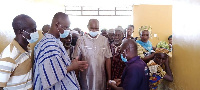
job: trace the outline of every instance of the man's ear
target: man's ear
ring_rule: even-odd
[[[88,30],[90,30],[89,25],[87,25]]]
[[[21,29],[19,30],[18,31],[19,34],[23,34],[23,30]]]
[[[127,55],[130,51],[131,50],[126,48],[124,52],[126,55],[127,57]]]
[[[59,26],[59,22],[57,22],[54,24],[58,27]]]

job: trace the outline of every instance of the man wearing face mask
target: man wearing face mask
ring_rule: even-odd
[[[12,26],[13,28],[16,36],[12,42],[4,49],[0,56],[0,87],[5,87],[2,89],[10,90],[19,89],[23,90],[27,90],[32,89],[32,62],[30,58],[31,52],[30,48],[28,44],[33,43],[37,41],[39,37],[38,33],[36,29],[36,22],[30,17],[26,15],[22,14],[17,16],[13,19]]]
[[[121,80],[118,79],[110,82],[109,85],[115,90],[149,90],[149,83],[148,68],[145,62],[142,60],[140,58],[137,54],[137,45],[135,41],[130,39],[127,40],[122,43],[120,51],[121,51],[121,59],[124,61],[126,61],[126,66],[123,73]],[[118,88],[117,85],[119,84],[120,84]]]
[[[60,40],[63,44],[64,48],[65,46],[66,51],[70,58],[70,60],[72,60],[72,56],[74,49],[73,51],[74,48],[71,44],[72,40],[72,36],[70,32],[69,35],[65,38],[60,38]]]
[[[100,34],[99,31],[99,21],[96,19],[90,19],[88,24],[89,34],[85,35],[81,37],[77,40],[77,44],[75,47],[74,53],[74,57],[76,57],[82,55],[82,60],[84,61],[88,61],[88,69],[85,70],[87,71],[80,72],[80,83],[82,90],[106,90],[106,72],[105,74],[106,70],[108,75],[108,80],[112,79],[111,78],[111,62],[110,57],[112,57],[111,51],[109,47],[108,39]],[[106,63],[106,67],[105,69],[105,65]]]
[[[68,16],[65,13],[59,12],[54,15],[51,26],[50,31],[44,35],[44,37],[37,44],[34,49],[34,64],[33,68],[34,68],[33,74],[34,72],[33,83],[33,89],[38,90],[50,89],[57,90],[78,90],[80,89],[79,84],[76,77],[74,69],[75,70],[80,70],[82,71],[87,68],[88,64],[87,65],[87,61],[78,61],[78,59],[77,58],[72,61],[70,59],[64,47],[62,41],[61,43],[60,38],[65,38],[69,35],[70,29],[69,31],[70,23]]]

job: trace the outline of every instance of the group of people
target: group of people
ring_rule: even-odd
[[[59,11],[53,17],[51,25],[45,25],[42,29],[43,37],[35,46],[34,50],[31,50],[29,44],[38,41],[39,37],[38,32],[36,29],[36,23],[30,16],[22,14],[17,16],[13,19],[12,26],[16,36],[12,42],[4,49],[0,56],[0,88],[11,90],[16,90],[20,89],[25,90],[42,90],[46,89],[53,90],[124,90],[156,90],[163,79],[170,81],[173,81],[173,76],[169,64],[169,57],[168,53],[172,51],[172,37],[167,38],[171,43],[167,44],[162,42],[157,45],[157,47],[153,47],[149,40],[151,29],[149,26],[142,26],[139,30],[140,38],[132,37],[134,30],[134,25],[129,25],[126,30],[119,26],[116,29],[104,30],[100,33],[99,28],[99,21],[96,19],[90,19],[87,26],[90,33],[81,34],[81,30],[77,28],[70,30],[70,23],[68,15]],[[31,51],[35,52],[33,62],[31,59]]]

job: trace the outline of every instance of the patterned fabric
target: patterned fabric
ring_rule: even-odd
[[[169,44],[168,43],[164,41],[160,41],[157,45],[156,47],[159,48],[164,48],[168,50],[171,50],[169,48]]]
[[[82,72],[80,72],[80,83],[82,90],[105,90],[106,88],[106,77],[105,58],[109,58],[112,57],[112,54],[109,46],[108,39],[105,37],[101,35],[99,35],[95,38],[92,38],[88,35],[86,35],[81,37],[77,39],[77,44],[75,47],[74,53],[73,57],[82,56],[82,60],[84,60],[88,61],[88,68]]]
[[[150,76],[149,80],[150,90],[157,90],[158,86],[161,82],[163,78],[166,74],[166,73],[162,68],[161,66],[157,64],[152,60],[151,61],[150,60],[148,64],[147,62],[147,65],[150,71],[149,76]]]
[[[140,58],[144,58],[146,54],[147,52],[148,54],[148,51],[142,47],[138,42],[137,44],[138,50],[137,48],[138,52],[138,56],[140,56]]]
[[[151,52],[152,49],[153,51],[152,45],[150,41],[144,42],[143,42],[140,40],[135,41],[138,43],[149,52]]]
[[[25,90],[32,89],[32,62],[30,58],[31,52],[30,48],[28,46],[28,52],[27,52],[21,47],[17,41],[13,40],[3,51],[0,56],[0,87],[4,87],[4,89],[9,90]]]
[[[149,31],[150,35],[151,33],[151,28],[152,30],[151,26],[141,26],[139,29],[139,35],[143,34],[142,33],[142,31],[146,30]]]
[[[62,41],[61,43],[60,39],[56,39],[53,35],[49,34],[45,34],[45,35],[37,44],[34,49],[34,71],[33,84],[34,90],[42,90],[46,89],[53,90],[79,90],[79,84],[78,82],[74,71],[67,72],[67,65],[68,67],[71,63],[71,60],[70,60],[68,55],[64,47]]]
[[[164,48],[156,48],[155,53],[163,53],[168,54],[169,52],[170,51]]]
[[[112,44],[111,49],[113,57],[111,59],[112,67],[111,65],[111,70],[112,74],[111,75],[112,77],[111,78],[112,80],[116,79],[120,79],[122,75],[124,69],[126,65],[123,61],[122,62],[120,55],[121,57],[120,52],[120,47],[117,47],[113,45]]]
[[[70,60],[73,60],[72,56],[73,58],[72,54],[73,56],[74,46],[70,45],[70,47],[67,51],[67,48],[66,50],[67,46],[64,46],[66,51],[70,58]]]
[[[150,86],[150,90],[157,90],[159,84],[161,83],[162,79],[159,75],[154,74],[152,75],[151,75],[149,80],[150,84],[149,82]]]

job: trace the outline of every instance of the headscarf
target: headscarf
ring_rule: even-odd
[[[150,31],[149,32],[151,35],[151,28],[152,30],[151,26],[141,26],[139,29],[139,35],[141,35],[144,30]]]
[[[169,46],[167,42],[163,41],[160,41],[157,45],[156,47],[159,48],[164,48],[169,50]]]
[[[164,48],[156,48],[155,53],[163,53],[168,54],[169,52],[170,51]]]
[[[152,45],[150,41],[144,42],[143,42],[140,40],[135,41],[138,43],[143,47],[149,52],[151,52],[152,48],[153,50]],[[139,29],[139,35],[141,35],[144,30],[145,30],[149,31],[149,35],[151,32],[151,28],[152,30],[151,26],[141,26]]]

